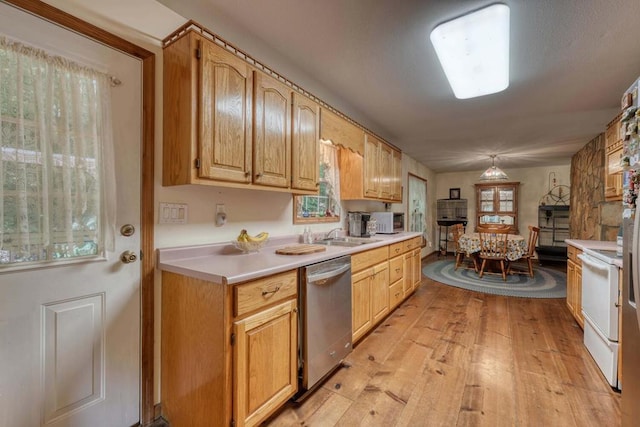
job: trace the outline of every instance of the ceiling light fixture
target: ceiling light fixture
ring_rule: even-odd
[[[481,174],[480,179],[484,181],[487,180],[504,180],[508,179],[507,174],[499,168],[495,166],[495,162],[496,154],[490,156],[492,160],[492,166],[487,169],[486,171]]]
[[[439,60],[456,98],[465,99],[496,93],[505,90],[509,85],[509,23],[510,11],[508,6],[504,4],[494,4],[489,6],[438,25],[430,34],[430,39],[436,51]]]

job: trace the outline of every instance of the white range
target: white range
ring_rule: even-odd
[[[619,268],[622,264],[622,257],[617,255],[616,250],[594,249],[585,248],[579,257],[582,261],[582,311],[584,318],[584,343],[590,353],[609,383],[612,387],[619,388],[617,366],[618,368],[619,312]]]

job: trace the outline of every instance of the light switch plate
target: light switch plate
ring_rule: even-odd
[[[187,204],[181,203],[171,203],[159,202],[159,224],[186,224],[188,216],[188,208]]]

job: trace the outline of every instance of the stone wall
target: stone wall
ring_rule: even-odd
[[[574,239],[615,241],[622,218],[622,201],[607,202],[604,197],[605,159],[605,141],[604,134],[600,134],[588,143],[572,157],[571,166],[571,191],[570,214],[570,237]]]

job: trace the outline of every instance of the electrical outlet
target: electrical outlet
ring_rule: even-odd
[[[216,204],[216,213],[225,213],[225,205],[223,204]]]

